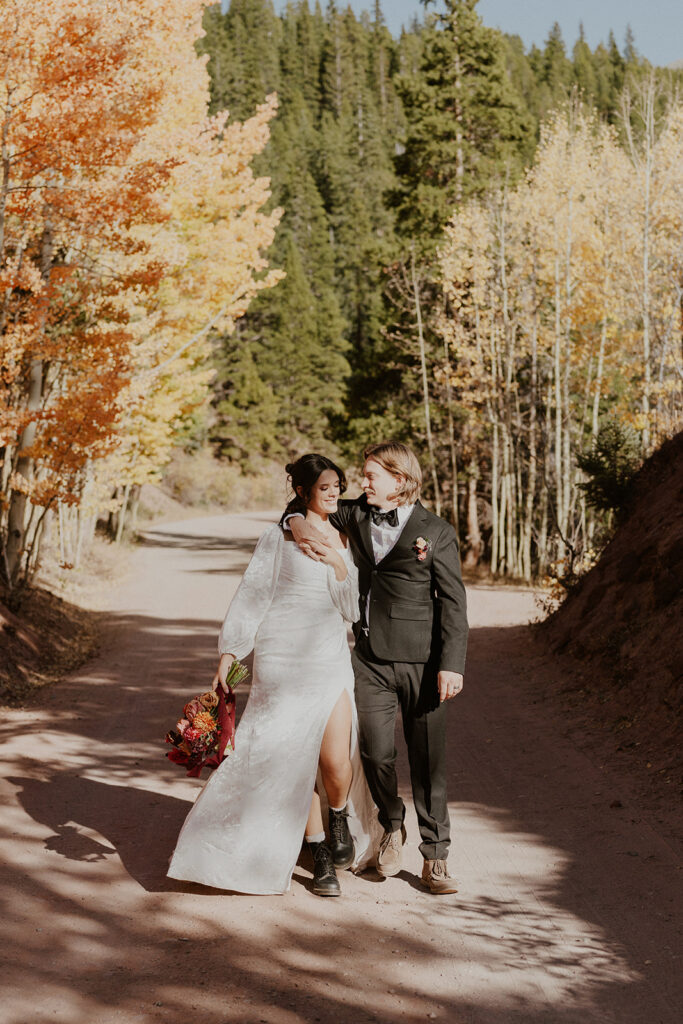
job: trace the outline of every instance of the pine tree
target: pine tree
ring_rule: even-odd
[[[610,123],[614,123],[619,101],[619,92],[614,80],[614,70],[609,51],[601,42],[596,48],[592,56],[595,79],[595,91],[592,98],[593,103],[602,117]]]
[[[586,102],[590,102],[597,94],[597,81],[592,52],[585,39],[583,23],[581,23],[579,37],[573,49],[573,77],[581,95]]]
[[[635,38],[630,24],[628,24],[625,35],[624,60],[626,66],[638,64],[638,54],[635,45]]]
[[[398,226],[402,235],[432,247],[437,242],[454,205],[485,188],[496,176],[503,177],[507,168],[519,170],[519,154],[529,128],[519,99],[514,93],[506,73],[505,54],[500,33],[485,27],[475,10],[477,0],[446,0],[444,13],[431,16],[424,33],[421,63],[417,75],[406,75],[398,82],[407,120],[405,150],[395,161],[401,184],[393,197],[398,211]]]
[[[614,94],[620,93],[623,87],[626,71],[626,62],[620,51],[612,32],[609,32],[608,47],[609,58],[612,70],[612,79]]]
[[[318,2],[312,13],[306,0],[293,8],[288,7],[282,19],[282,35],[280,51],[280,98],[285,110],[296,91],[300,94],[309,112],[318,111],[321,99],[320,67],[325,34],[325,22]]]
[[[571,87],[572,75],[571,63],[567,57],[565,45],[559,23],[555,22],[546,41],[544,53],[544,65],[543,78],[555,103],[565,100]]]
[[[505,57],[507,73],[514,91],[519,98],[524,110],[524,119],[528,129],[521,150],[521,157],[525,167],[532,162],[539,135],[539,119],[538,115],[539,103],[539,87],[531,59],[526,55],[521,37],[506,35],[502,40],[505,50]]]
[[[386,26],[380,0],[375,0],[372,27],[372,35],[370,41],[370,80],[373,93],[378,99],[378,103],[382,124],[386,126],[389,116],[393,90],[393,85],[391,79],[391,60],[394,47],[392,38]]]
[[[283,20],[274,18],[271,3],[260,0],[234,0],[214,38],[210,24],[205,45],[210,52],[227,36],[237,57],[236,66],[245,69],[265,51],[264,69],[259,72],[262,87],[267,71],[280,85],[280,111],[259,169],[271,177],[274,205],[285,209],[281,229],[272,250],[273,264],[283,267],[288,276],[263,302],[256,302],[235,338],[226,339],[221,367],[235,364],[237,346],[247,345],[258,372],[258,382],[254,377],[254,367],[247,361],[230,384],[229,401],[225,396],[220,371],[215,402],[216,428],[213,433],[219,450],[235,459],[240,444],[224,444],[234,433],[235,410],[252,408],[251,396],[263,387],[275,395],[277,414],[274,421],[266,417],[272,439],[250,437],[257,451],[279,447],[291,454],[309,436],[322,444],[330,434],[329,416],[341,413],[349,367],[343,353],[349,348],[335,287],[335,266],[327,216],[314,175],[321,147],[317,126],[324,23],[319,7],[312,14],[306,2],[289,8]],[[235,110],[252,101],[255,94],[237,75],[225,79],[224,103]],[[270,46],[276,46],[277,74],[273,71]],[[269,41],[262,52],[259,39],[267,31]],[[302,398],[302,380],[308,394]],[[306,368],[316,368],[311,377]]]
[[[220,348],[215,363],[218,383],[213,405],[212,425],[209,430],[210,441],[219,455],[239,464],[245,469],[254,469],[258,457],[279,456],[282,451],[277,441],[279,405],[271,387],[262,380],[250,345],[242,338],[240,344],[236,345],[227,339]]]
[[[277,91],[280,85],[279,66],[279,51],[281,24],[274,11],[272,0],[232,0],[228,11],[223,15],[219,3],[207,8],[204,15],[204,28],[206,35],[198,43],[198,51],[209,55],[208,69],[211,81],[211,113],[228,109],[232,118],[243,119],[252,115],[268,94]]]
[[[269,383],[279,403],[277,426],[279,442],[288,455],[329,444],[330,432],[329,417],[342,414],[344,397],[344,380],[349,370],[345,355],[346,344],[340,329],[341,321],[333,290],[320,289],[317,295],[302,262],[299,248],[292,234],[288,234],[284,266],[287,276],[278,287],[278,301],[261,311],[261,336],[258,340],[258,369]]]

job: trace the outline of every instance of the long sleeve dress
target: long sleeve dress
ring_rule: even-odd
[[[249,699],[236,733],[235,749],[211,775],[183,825],[169,868],[169,876],[224,889],[257,894],[274,894],[287,892],[301,846],[311,802],[324,730],[339,697],[347,691],[353,711],[351,750],[353,780],[348,802],[349,825],[357,850],[352,870],[360,870],[371,860],[377,835],[376,812],[365,781],[358,748],[352,669],[344,619],[352,621],[358,616],[358,576],[348,550],[343,552],[349,574],[339,583],[330,566],[309,559],[275,524],[263,533],[226,615],[219,638],[219,651],[233,653],[239,660],[254,650],[253,678]]]

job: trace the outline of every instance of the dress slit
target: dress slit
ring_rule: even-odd
[[[350,747],[353,776],[349,797],[349,827],[356,843],[356,870],[370,863],[377,836],[376,814],[363,773],[359,755],[351,660],[343,614],[347,611],[343,590],[350,607],[353,603],[353,568],[348,551],[344,556],[350,569],[347,585],[330,581],[326,564],[309,560],[293,543],[285,543],[278,527],[273,525],[261,538],[223,625],[221,642],[241,659],[254,649],[253,678],[248,702],[237,729],[235,749],[209,779],[184,824],[169,869],[169,876],[228,890],[263,894],[287,892],[302,843],[317,776],[322,805],[326,800],[319,769],[320,755],[325,728],[343,692],[350,698],[352,717]]]

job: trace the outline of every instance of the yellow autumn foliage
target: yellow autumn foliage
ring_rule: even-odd
[[[594,525],[585,505],[576,458],[596,440],[601,417],[615,417],[641,431],[644,454],[680,427],[683,414],[681,335],[683,331],[683,104],[673,99],[659,122],[655,119],[654,80],[645,81],[629,107],[625,146],[614,129],[599,122],[574,101],[546,123],[533,168],[514,190],[503,189],[458,208],[446,230],[439,258],[446,303],[438,327],[449,349],[452,385],[462,425],[462,457],[491,464],[492,569],[530,578],[533,563],[543,572],[542,559],[590,549]]]

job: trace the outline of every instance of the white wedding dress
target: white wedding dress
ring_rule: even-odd
[[[307,558],[276,524],[263,533],[225,618],[219,640],[219,652],[229,652],[242,659],[254,648],[253,680],[249,699],[236,733],[235,749],[211,775],[183,825],[169,868],[168,876],[233,891],[273,895],[287,891],[302,843],[315,782],[322,738],[329,716],[343,692],[348,692],[353,712],[351,747],[353,779],[348,801],[350,829],[357,849],[352,870],[360,870],[370,862],[381,829],[362,769],[357,740],[357,719],[353,694],[353,675],[344,619],[352,621],[358,616],[358,574],[348,550],[342,552],[349,571],[345,581],[338,582],[331,567]]]

